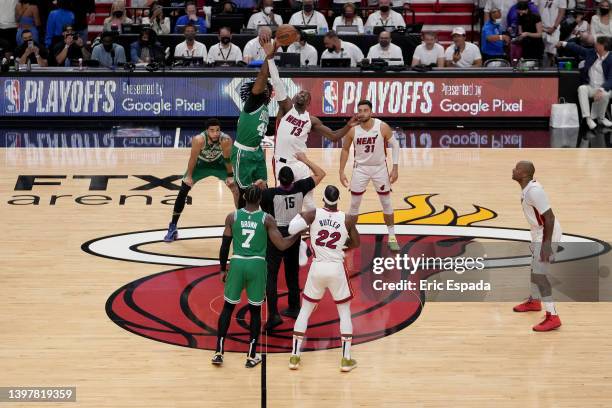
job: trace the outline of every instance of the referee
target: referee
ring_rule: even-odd
[[[275,218],[280,232],[285,237],[289,236],[288,229],[289,224],[293,217],[302,211],[302,207],[304,196],[319,184],[326,174],[323,169],[308,159],[304,153],[296,153],[296,159],[304,163],[313,172],[312,176],[294,182],[294,175],[292,169],[286,165],[279,170],[279,182],[280,186],[264,190],[261,203],[261,209]],[[278,308],[277,278],[281,262],[284,260],[285,275],[288,291],[288,309],[282,311],[282,315],[296,319],[300,311],[299,264],[300,239],[285,251],[280,251],[268,240],[266,260],[267,264],[267,280],[266,293],[268,308],[268,318],[264,329],[268,331],[283,323]]]

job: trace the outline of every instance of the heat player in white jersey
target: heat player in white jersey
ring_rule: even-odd
[[[341,140],[353,126],[358,125],[357,117],[352,118],[343,128],[335,131],[324,125],[318,117],[309,114],[308,110],[311,100],[311,94],[306,90],[301,90],[292,98],[288,97],[284,83],[280,79],[278,71],[273,59],[268,60],[271,79],[275,92],[275,98],[278,102],[279,106],[277,117],[277,125],[273,164],[276,179],[281,168],[288,165],[292,170],[296,181],[312,176],[310,170],[306,165],[295,158],[297,152],[306,153],[309,133],[313,131],[333,141]],[[315,209],[312,191],[304,197],[303,206],[304,211]]]
[[[388,243],[390,249],[396,251],[400,250],[394,231],[394,212],[390,195],[392,185],[398,178],[399,144],[393,136],[392,130],[385,122],[372,117],[372,103],[367,100],[363,100],[358,103],[358,117],[360,124],[352,128],[344,138],[340,161],[340,179],[343,185],[350,188],[351,194],[351,204],[349,212],[351,216],[357,217],[363,195],[370,181],[372,181],[377,192],[383,209],[383,216],[389,232]],[[353,172],[350,184],[345,174],[345,168],[348,160],[351,144],[354,151],[354,161]],[[391,173],[388,172],[386,146],[391,145],[393,167]]]
[[[311,244],[314,252],[314,256],[303,292],[303,299],[301,308],[294,327],[292,354],[290,358],[289,368],[294,369],[299,368],[301,348],[309,318],[318,303],[323,297],[325,290],[329,290],[336,304],[339,315],[342,346],[341,371],[347,372],[357,367],[357,362],[349,356],[353,333],[351,317],[350,304],[353,294],[344,264],[344,248],[354,248],[359,246],[360,240],[355,224],[356,219],[336,209],[339,198],[339,190],[334,186],[328,185],[324,193],[324,207],[298,214],[291,222],[289,226],[289,234],[295,234],[310,227]]]
[[[519,183],[522,189],[521,198],[522,207],[526,220],[530,226],[532,241],[530,247],[532,252],[531,275],[531,295],[527,301],[514,307],[515,312],[541,311],[543,301],[546,311],[545,320],[533,327],[533,331],[549,331],[560,327],[561,323],[552,298],[552,288],[547,276],[550,268],[550,262],[554,260],[554,254],[562,237],[561,227],[554,214],[541,184],[533,179],[535,171],[534,165],[527,161],[520,161],[513,170],[512,178]]]

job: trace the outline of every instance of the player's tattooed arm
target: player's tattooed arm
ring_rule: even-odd
[[[225,222],[225,226],[222,239],[222,242],[219,253],[220,264],[221,278],[224,283],[226,281],[227,273],[227,263],[229,256],[230,245],[232,240],[232,225],[234,221],[234,212],[227,214]]]
[[[349,234],[349,238],[345,244],[349,249],[356,248],[360,246],[360,237],[356,227],[357,217],[346,214],[345,217],[345,224],[347,228]]]
[[[311,115],[312,129],[323,136],[332,141],[336,141],[340,140],[355,126],[360,122],[355,114],[347,123],[344,127],[335,131],[328,127],[323,124],[321,120],[317,117]]]
[[[262,64],[259,72],[256,78],[255,84],[253,85],[252,92],[253,95],[261,95],[266,91],[269,73],[269,68],[267,63]],[[265,50],[271,42],[271,38],[266,35],[262,36],[264,37],[260,37],[260,43]]]
[[[393,165],[392,170],[389,175],[390,181],[391,183],[395,183],[398,178],[398,169],[400,149],[399,143],[393,135],[392,129],[387,123],[383,122],[381,126],[381,132],[387,144],[391,146],[392,152],[392,159]]]
[[[287,249],[296,242],[299,237],[299,234],[292,235],[288,237],[283,237],[278,228],[275,220],[271,215],[266,215],[265,224],[268,234],[269,238],[272,242],[279,250],[283,251]]]
[[[192,175],[193,177],[193,172],[197,163],[198,156],[204,144],[204,136],[198,135],[192,138],[192,145],[190,153],[190,157],[188,163],[186,174],[183,180],[189,187],[193,186],[193,182]]]
[[[340,160],[339,175],[340,180],[344,187],[349,187],[349,182],[347,176],[346,178],[345,169],[348,159],[350,151],[350,148],[353,142],[354,132],[354,128],[352,128],[345,136],[343,140],[343,144],[341,152]]]

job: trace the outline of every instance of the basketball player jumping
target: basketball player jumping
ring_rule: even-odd
[[[245,207],[229,214],[226,218],[225,225],[219,257],[222,279],[225,283],[224,294],[224,307],[219,317],[218,324],[216,352],[212,360],[213,364],[219,365],[223,364],[224,343],[230,324],[233,311],[235,307],[240,301],[242,290],[246,290],[249,305],[250,319],[250,334],[249,349],[245,366],[250,369],[261,362],[261,356],[256,353],[256,347],[261,327],[261,306],[265,299],[267,269],[266,258],[267,242],[268,238],[281,251],[285,250],[295,243],[299,235],[283,238],[277,227],[275,219],[259,209],[263,190],[252,184],[244,192]],[[232,239],[234,248],[229,273],[225,273]]]
[[[275,98],[278,102],[279,106],[277,117],[277,127],[273,163],[276,179],[278,180],[278,173],[283,166],[291,167],[296,181],[311,177],[310,169],[302,162],[295,158],[297,153],[306,153],[307,147],[306,143],[310,132],[313,131],[333,141],[341,140],[349,131],[353,127],[359,123],[356,115],[342,128],[335,131],[324,125],[318,117],[311,115],[308,111],[311,101],[310,91],[302,90],[292,98],[288,97],[286,87],[281,80],[274,59],[268,59],[271,81],[275,91]],[[315,208],[312,190],[304,197],[303,208],[306,212]]]
[[[522,209],[531,229],[532,242],[530,246],[532,253],[531,276],[531,295],[527,301],[514,307],[515,312],[541,311],[543,301],[546,311],[545,319],[533,327],[534,331],[542,332],[552,330],[561,326],[561,322],[556,310],[552,297],[552,288],[547,276],[552,261],[562,236],[561,227],[553,212],[546,194],[543,189],[542,185],[533,179],[535,168],[532,162],[522,161],[517,163],[512,173],[512,179],[518,182],[522,189],[521,199]]]
[[[350,305],[353,294],[343,262],[344,258],[343,247],[354,248],[360,246],[360,240],[355,224],[356,218],[337,210],[337,206],[339,199],[339,190],[334,186],[328,185],[324,193],[324,207],[299,214],[292,220],[289,226],[289,233],[293,234],[306,230],[310,224],[310,233],[315,256],[311,265],[303,293],[303,302],[294,327],[292,355],[289,364],[290,370],[299,368],[301,347],[308,324],[308,319],[328,288],[337,306],[339,316],[342,345],[341,371],[347,372],[357,367],[357,362],[350,357],[350,348],[352,340],[352,325]]]
[[[174,205],[172,217],[164,241],[171,242],[178,238],[177,223],[184,209],[188,194],[195,183],[202,179],[212,176],[224,181],[231,191],[234,197],[234,202],[237,206],[238,193],[233,180],[233,172],[230,159],[232,147],[232,138],[221,131],[219,119],[212,118],[207,121],[205,131],[193,137],[191,151],[186,172],[182,181],[180,190]]]
[[[244,207],[243,194],[244,190],[252,184],[257,182],[262,188],[267,180],[267,170],[264,153],[260,145],[266,133],[269,121],[269,114],[268,105],[270,101],[273,89],[268,80],[269,71],[268,64],[264,62],[255,80],[243,84],[240,91],[240,96],[245,105],[238,119],[236,139],[233,145],[231,159],[234,171],[234,178],[240,190],[238,208]],[[271,38],[265,33],[260,35],[260,43],[267,55],[268,60],[274,57],[275,50]]]
[[[344,138],[339,170],[340,180],[345,187],[349,187],[349,183],[345,173],[345,168],[348,160],[351,144],[354,148],[354,163],[353,172],[350,184],[351,202],[349,214],[357,218],[363,195],[370,180],[372,180],[382,205],[384,220],[388,228],[388,246],[393,251],[399,251],[400,248],[394,232],[394,212],[390,195],[392,185],[398,178],[399,144],[393,136],[392,131],[388,124],[378,119],[372,117],[372,103],[367,100],[363,100],[358,103],[358,117],[361,125],[352,128]],[[389,175],[386,159],[386,144],[391,144],[393,168]]]

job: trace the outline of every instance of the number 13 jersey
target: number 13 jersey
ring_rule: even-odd
[[[276,158],[282,158],[289,162],[295,161],[295,154],[299,152],[306,152],[307,147],[306,144],[312,125],[308,111],[300,114],[294,107],[286,113],[279,122],[276,134],[275,155]]]
[[[315,261],[324,262],[338,262],[342,263],[344,259],[344,253],[343,248],[349,236],[345,221],[345,213],[341,211],[333,211],[323,208],[317,208],[315,218],[310,227],[311,245],[314,251],[315,257]]]

